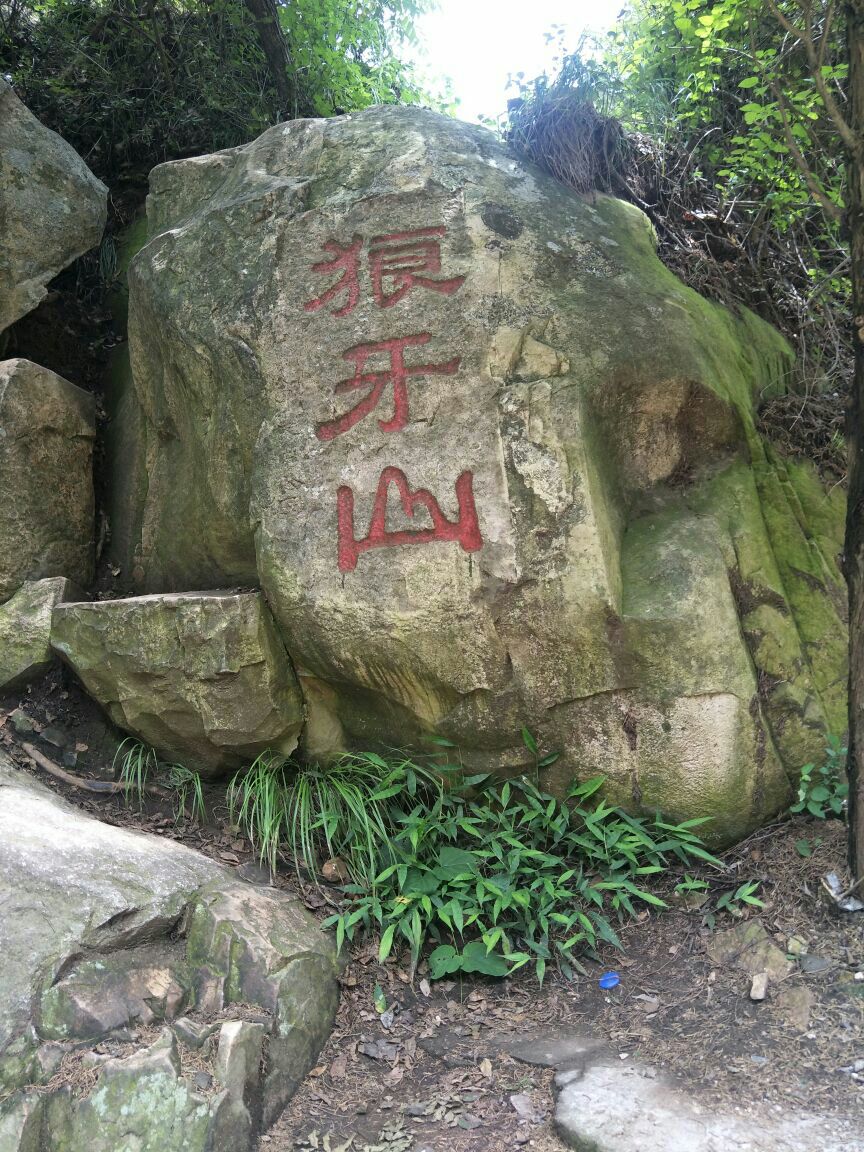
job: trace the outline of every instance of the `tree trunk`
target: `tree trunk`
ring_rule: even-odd
[[[851,270],[855,332],[855,367],[852,402],[849,414],[849,481],[845,555],[849,594],[850,659],[848,773],[849,781],[849,864],[855,881],[864,877],[864,163],[860,154],[848,156],[848,225],[850,236]],[[850,0],[846,5],[849,72],[847,119],[858,141],[864,141],[864,0]]]
[[[293,100],[293,93],[289,75],[291,60],[287,45],[280,26],[276,0],[244,0],[247,8],[255,21],[259,43],[266,58],[271,76],[276,90],[279,103],[279,111],[286,117],[290,117]]]

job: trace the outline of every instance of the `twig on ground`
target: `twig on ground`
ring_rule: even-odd
[[[21,741],[19,746],[28,758],[37,766],[61,781],[75,788],[97,794],[108,795],[123,794],[127,789],[122,781],[95,780],[78,776],[60,767],[30,743]],[[157,798],[174,800],[170,793],[157,785],[148,783],[143,786],[144,792]]]

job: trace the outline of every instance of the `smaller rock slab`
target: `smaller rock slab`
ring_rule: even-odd
[[[15,689],[44,674],[55,659],[50,643],[52,613],[55,606],[65,600],[78,598],[81,592],[65,578],[53,578],[24,584],[12,598],[0,606],[0,693]]]
[[[95,435],[95,398],[60,376],[25,359],[12,359],[0,362],[0,490],[5,495],[0,506],[0,602],[11,597],[25,581],[64,576],[85,587],[92,581],[94,561],[94,502],[92,458]]]
[[[52,644],[115,724],[153,746],[165,760],[181,763],[205,777],[217,777],[247,765],[265,750],[288,754],[296,747],[303,721],[303,697],[287,654],[260,593],[201,592],[143,596],[119,600],[58,605],[53,614]]]

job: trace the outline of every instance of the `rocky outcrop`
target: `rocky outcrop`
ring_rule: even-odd
[[[120,600],[58,605],[54,613],[52,642],[57,652],[70,664],[90,694],[105,708],[113,722],[158,749],[164,758],[178,762],[208,778],[247,765],[266,749],[287,754],[295,749],[303,721],[303,702],[294,672],[261,594],[212,593],[156,595]]]
[[[0,1147],[3,1151],[108,1152],[134,1147],[140,1152],[205,1152],[214,1149],[248,1152],[262,1127],[271,1124],[327,1039],[335,1011],[337,993],[335,951],[294,896],[236,881],[226,869],[172,841],[130,832],[89,818],[13,767],[0,753],[0,950]]]
[[[45,284],[75,259],[100,242],[107,216],[107,189],[66,141],[40,123],[26,108],[0,76],[0,332],[37,306],[46,293]]]
[[[54,578],[24,584],[12,598],[0,606],[0,692],[18,688],[42,675],[50,666],[55,657],[50,644],[51,621],[54,607],[63,600],[77,598],[81,593],[64,578]]]
[[[264,591],[302,683],[308,707],[306,746],[314,755],[373,740],[404,748],[435,732],[459,745],[466,763],[493,770],[524,770],[523,726],[561,755],[542,783],[564,792],[573,777],[604,773],[613,799],[679,817],[710,816],[714,841],[738,837],[787,803],[797,768],[822,753],[826,731],[842,729],[845,649],[841,580],[842,495],[826,493],[811,469],[779,462],[754,429],[754,398],[783,388],[792,357],[781,337],[751,314],[733,315],[686,288],[657,259],[648,222],[635,207],[600,195],[591,204],[513,158],[489,133],[422,110],[387,108],[325,121],[298,121],[274,127],[249,146],[155,168],[148,205],[150,237],[130,268],[131,385],[117,408],[123,452],[115,559],[136,589],[154,591],[257,583]]]
[[[0,602],[8,598],[25,582],[51,577],[64,577],[86,587],[94,576],[94,499],[92,463],[95,434],[95,398],[54,373],[26,360],[13,359],[0,362],[0,490],[4,494],[0,510]]]

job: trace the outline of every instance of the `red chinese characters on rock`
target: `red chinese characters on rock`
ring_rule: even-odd
[[[458,542],[465,552],[474,552],[483,547],[473,494],[473,474],[466,470],[458,477],[455,487],[458,504],[457,519],[451,522],[444,516],[435,497],[426,489],[411,490],[404,472],[393,466],[384,469],[379,479],[367,536],[357,540],[354,530],[354,493],[349,486],[340,486],[337,493],[338,563],[340,571],[346,573],[355,570],[359,555],[371,549],[443,541]],[[405,516],[413,519],[416,509],[425,509],[432,521],[432,527],[392,531],[386,530],[387,501],[391,484],[396,487]]]
[[[370,279],[373,299],[379,308],[391,308],[417,286],[448,296],[456,292],[465,283],[465,275],[449,278],[428,275],[441,272],[440,238],[446,234],[446,227],[442,225],[376,236],[371,240],[368,254]],[[341,306],[331,309],[333,316],[342,317],[353,311],[360,299],[361,256],[363,236],[355,234],[347,246],[335,240],[326,241],[322,246],[331,258],[314,264],[311,269],[319,274],[340,273],[339,278],[319,296],[305,302],[304,309],[308,312],[316,312],[344,296]]]
[[[367,535],[355,537],[353,489],[343,484],[337,491],[338,565],[342,573],[354,572],[360,555],[372,549],[436,542],[456,542],[469,554],[483,547],[473,493],[473,472],[464,470],[455,481],[458,515],[451,521],[443,514],[436,498],[426,488],[411,489],[404,471],[389,465],[380,474]],[[406,349],[430,343],[431,333],[421,333],[356,344],[342,354],[343,359],[354,363],[354,374],[335,385],[336,396],[366,390],[360,401],[342,415],[317,425],[316,436],[326,442],[344,434],[377,408],[386,389],[393,389],[393,415],[377,421],[382,433],[398,432],[406,427],[410,420],[408,382],[411,377],[456,374],[461,361],[458,356],[440,363],[405,364]],[[446,234],[446,226],[439,225],[373,236],[368,248],[368,270],[372,299],[379,309],[391,308],[417,287],[449,297],[462,287],[466,276],[442,277],[441,240]],[[326,308],[335,317],[347,317],[360,302],[364,238],[356,233],[347,245],[331,239],[322,245],[328,258],[313,264],[312,271],[337,277],[319,296],[303,303],[305,312],[318,312]],[[432,527],[386,530],[388,494],[395,487],[405,516],[411,521],[417,512],[428,514]],[[387,357],[383,367],[369,366],[373,357]]]
[[[379,428],[386,433],[402,430],[409,422],[409,401],[407,383],[409,377],[434,374],[453,375],[458,369],[461,359],[457,357],[443,363],[406,366],[404,360],[405,347],[424,345],[432,338],[428,332],[356,345],[343,353],[343,359],[355,362],[354,376],[337,383],[335,393],[339,395],[365,388],[370,389],[356,406],[336,419],[320,424],[316,430],[319,440],[330,440],[348,431],[377,407],[385,387],[393,386],[393,416],[388,420],[378,420]],[[380,354],[386,354],[390,366],[383,370],[366,370],[368,358]]]
[[[344,247],[336,241],[328,241],[323,244],[324,250],[332,255],[331,259],[318,262],[311,267],[313,271],[323,273],[341,271],[341,277],[320,296],[305,303],[303,308],[308,312],[315,312],[332,302],[344,291],[346,295],[346,301],[342,307],[331,310],[333,315],[341,317],[350,313],[359,301],[360,291],[359,275],[360,263],[360,253],[363,241],[362,236],[355,236],[350,245]]]
[[[436,279],[422,273],[441,271],[440,241],[436,238],[447,234],[444,225],[374,237],[370,246],[369,258],[373,297],[380,308],[391,307],[408,294],[413,287],[418,286],[449,296],[459,290],[465,281],[465,276]],[[387,292],[387,281],[391,291]]]

